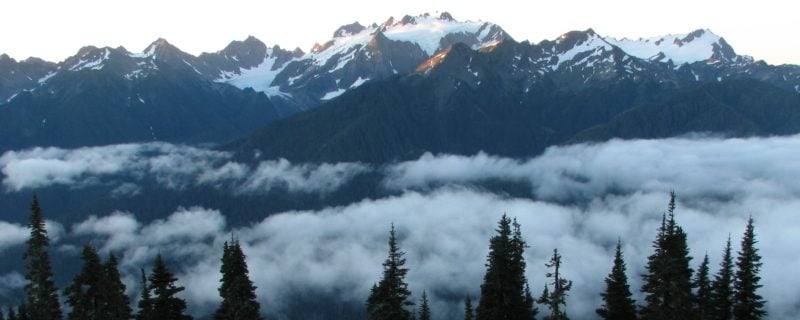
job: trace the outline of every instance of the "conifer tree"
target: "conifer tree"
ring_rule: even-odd
[[[18,320],[17,315],[16,317],[16,312],[15,312],[13,307],[9,307],[8,312],[8,320]]]
[[[246,261],[246,257],[238,240],[232,240],[231,244],[225,243],[223,249],[222,265],[220,270],[222,274],[221,283],[219,290],[220,295],[223,300],[221,305],[214,315],[214,320],[255,320],[262,319],[260,315],[260,306],[256,299],[255,287],[253,283],[249,278],[249,273]]]
[[[724,248],[722,260],[720,264],[720,268],[715,276],[711,286],[711,299],[713,308],[712,319],[719,320],[728,320],[733,319],[733,291],[732,287],[733,283],[733,265],[731,253],[731,242],[729,237]]]
[[[104,271],[99,256],[95,247],[91,245],[85,245],[82,252],[81,258],[84,264],[79,274],[75,276],[71,284],[63,290],[71,309],[66,318],[70,320],[107,320],[107,316],[101,313],[101,308],[106,302],[100,285],[104,282],[103,275]]]
[[[101,286],[105,302],[101,308],[101,312],[107,320],[130,320],[132,313],[130,306],[130,300],[126,293],[126,285],[122,282],[118,267],[118,262],[115,254],[109,254],[108,260],[103,266],[103,279]]]
[[[615,253],[614,263],[610,275],[605,279],[606,287],[605,292],[601,294],[604,304],[601,308],[596,310],[597,314],[603,319],[610,320],[636,320],[636,309],[635,302],[632,298],[626,273],[626,266],[623,257],[621,246],[621,241],[618,240]]]
[[[431,320],[431,313],[428,300],[427,295],[425,291],[424,290],[420,301],[419,315],[417,319],[420,320]]]
[[[648,257],[647,272],[643,277],[644,283],[641,290],[645,296],[645,304],[640,311],[640,318],[646,320],[691,319],[693,314],[694,295],[692,291],[692,279],[693,271],[689,265],[691,259],[687,242],[687,236],[681,227],[677,225],[674,214],[675,206],[675,193],[671,192],[667,215],[662,217],[662,222],[656,239],[653,244],[655,253]]]
[[[760,279],[759,272],[762,265],[761,258],[755,245],[757,242],[755,238],[753,220],[750,216],[742,241],[736,264],[737,269],[736,274],[736,279],[734,283],[734,306],[733,308],[734,318],[738,320],[750,320],[761,319],[767,314],[764,308],[765,301],[756,291],[763,286],[759,284]]]
[[[709,259],[707,253],[697,271],[693,284],[696,289],[695,300],[695,319],[700,320],[710,320],[713,314],[713,302],[711,296],[711,283],[709,277]]]
[[[405,276],[409,270],[404,266],[406,260],[402,257],[405,253],[400,250],[393,223],[390,230],[388,256],[383,265],[383,274],[381,280],[372,288],[371,293],[367,300],[367,312],[370,320],[407,320],[412,318],[414,314],[404,308],[414,304],[407,299],[411,294],[405,282]]]
[[[572,288],[572,283],[573,282],[561,277],[560,268],[561,270],[561,256],[555,248],[551,259],[545,266],[553,269],[553,272],[548,272],[545,276],[554,280],[550,283],[553,287],[552,292],[548,292],[547,283],[543,294],[540,298],[538,302],[549,307],[550,311],[550,315],[544,317],[543,320],[567,320],[569,319],[566,313],[566,302],[567,292]]]
[[[152,301],[152,315],[154,319],[165,320],[191,320],[192,317],[184,314],[187,306],[185,301],[177,297],[176,294],[184,290],[184,287],[179,287],[175,285],[177,278],[168,270],[160,253],[156,257],[153,270],[149,278],[150,285],[149,287],[153,294]]]
[[[471,299],[469,295],[465,298],[464,307],[464,320],[475,320],[474,310],[473,309]]]
[[[526,297],[525,289],[527,282],[524,272],[526,265],[523,255],[524,251],[527,246],[521,235],[520,224],[504,215],[498,223],[497,235],[490,239],[490,250],[487,260],[487,268],[481,288],[481,295],[477,309],[477,319],[481,320],[500,319],[508,319],[512,320],[521,319],[532,319],[536,312],[531,303]]]
[[[152,299],[151,292],[144,269],[141,269],[141,291],[140,298],[138,304],[138,312],[135,317],[136,320],[156,320],[153,314],[153,303]]]
[[[5,317],[2,311],[2,309],[0,309],[0,320],[5,320]]]
[[[25,303],[21,303],[18,307],[16,316],[18,320],[30,320],[31,318],[30,314],[27,307]]]
[[[29,308],[24,315],[33,320],[53,320],[63,318],[58,299],[58,293],[53,279],[53,275],[48,253],[49,240],[39,204],[38,197],[34,195],[30,208],[31,215],[29,225],[30,237],[27,243],[27,248],[23,256],[26,261],[26,273],[25,277],[28,282],[25,286],[26,299],[25,303]],[[24,316],[20,314],[18,318]]]

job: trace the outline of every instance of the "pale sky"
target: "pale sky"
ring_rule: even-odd
[[[364,25],[385,21],[388,17],[448,11],[458,20],[481,20],[498,24],[518,41],[552,39],[568,31],[592,28],[602,36],[635,38],[687,33],[700,28],[708,28],[728,41],[739,54],[746,54],[773,64],[800,64],[800,42],[796,33],[800,30],[800,2],[789,0],[733,1],[705,0],[675,0],[671,1],[629,0],[598,1],[506,0],[461,1],[453,0],[409,0],[381,1],[341,0],[313,2],[289,0],[267,1],[233,0],[221,1],[193,0],[148,0],[126,1],[104,0],[2,0],[0,15],[0,53],[6,53],[19,61],[33,55],[51,61],[60,61],[76,53],[80,47],[88,45],[117,47],[121,45],[133,52],[140,52],[155,39],[162,37],[190,54],[218,51],[234,40],[241,40],[252,34],[270,46],[275,44],[291,49],[298,47],[307,52],[314,43],[326,41],[340,25],[358,21]]]

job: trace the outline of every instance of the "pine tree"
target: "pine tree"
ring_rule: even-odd
[[[9,307],[8,312],[8,320],[18,320],[16,313],[13,307]]]
[[[153,302],[150,289],[144,269],[141,269],[141,293],[138,305],[139,310],[135,317],[136,320],[157,320],[153,315]]]
[[[500,319],[507,319],[511,320],[522,319],[528,320],[533,318],[536,311],[526,296],[525,289],[527,282],[525,275],[526,264],[523,256],[524,250],[527,246],[521,235],[520,224],[504,215],[498,223],[497,235],[490,239],[490,250],[487,260],[487,268],[481,288],[481,295],[477,309],[477,319],[481,320]]]
[[[473,309],[471,299],[469,295],[465,298],[464,307],[464,320],[475,320],[474,310]]]
[[[645,304],[640,311],[640,318],[646,320],[689,319],[693,318],[693,309],[694,295],[692,291],[692,279],[693,271],[689,266],[691,259],[687,242],[687,236],[681,227],[677,225],[674,214],[675,206],[675,193],[671,192],[667,216],[662,216],[662,223],[653,246],[655,252],[648,258],[647,273],[642,276],[645,283],[641,288],[645,296]]]
[[[30,232],[30,237],[27,243],[27,249],[22,258],[27,260],[25,277],[28,282],[25,286],[26,300],[25,304],[29,306],[26,316],[33,320],[47,320],[62,319],[62,314],[58,298],[58,292],[54,283],[52,269],[48,254],[49,241],[39,202],[38,197],[34,195],[30,208],[31,215],[29,224]]]
[[[601,294],[604,304],[601,308],[596,310],[597,314],[603,319],[610,320],[632,320],[636,319],[636,309],[635,302],[632,298],[626,273],[626,266],[623,258],[621,246],[621,241],[618,240],[615,253],[614,264],[611,272],[605,280],[606,286],[605,292]]]
[[[550,283],[553,287],[552,292],[549,292],[546,284],[543,296],[539,299],[539,303],[548,306],[551,312],[550,315],[544,317],[543,320],[567,320],[569,319],[566,313],[566,302],[567,292],[572,288],[572,283],[573,282],[561,277],[560,268],[561,270],[561,256],[555,248],[551,259],[545,266],[553,269],[553,272],[548,272],[545,276],[554,280]]]
[[[724,248],[723,255],[719,270],[715,276],[711,286],[711,292],[712,314],[711,319],[720,320],[728,320],[733,319],[733,293],[732,289],[733,281],[733,264],[731,254],[731,242],[729,237]]]
[[[370,320],[407,320],[413,318],[413,313],[404,308],[414,304],[407,299],[412,294],[408,289],[404,279],[409,270],[404,267],[405,263],[404,253],[400,250],[393,223],[392,224],[388,243],[389,247],[388,256],[383,265],[384,268],[382,277],[378,284],[374,285],[367,300],[367,312]]]
[[[184,314],[187,306],[185,301],[175,296],[178,293],[184,290],[184,287],[177,287],[174,283],[178,280],[168,269],[165,264],[161,255],[157,254],[153,270],[149,278],[150,285],[149,287],[153,294],[152,301],[152,311],[154,319],[165,320],[191,320],[192,317]]]
[[[698,269],[693,285],[696,289],[695,300],[695,319],[700,320],[710,320],[713,314],[713,302],[711,296],[711,283],[709,277],[709,259],[707,253]]]
[[[425,291],[424,290],[420,301],[419,315],[417,319],[420,320],[431,320],[431,313],[428,300],[427,295]]]
[[[0,320],[5,320],[5,317],[2,311],[2,309],[0,309]]]
[[[223,300],[219,308],[214,315],[214,320],[255,320],[262,319],[260,315],[260,306],[256,299],[255,287],[249,277],[249,273],[246,261],[246,257],[242,250],[238,240],[233,240],[231,244],[225,243],[223,249],[222,265],[220,271],[222,275],[219,293]]]
[[[757,242],[755,238],[753,220],[750,216],[742,241],[736,264],[737,270],[734,285],[735,290],[733,311],[735,319],[740,320],[750,320],[761,319],[767,314],[764,308],[765,301],[756,291],[763,286],[759,284],[760,279],[759,272],[762,265],[761,258],[755,245]]]
[[[115,254],[109,254],[108,260],[103,266],[103,279],[101,286],[105,302],[101,309],[101,314],[104,315],[104,319],[113,320],[129,320],[132,314],[129,297],[125,294],[126,286],[122,281],[118,268],[118,262]]]
[[[91,245],[85,245],[82,252],[83,267],[79,274],[75,276],[71,284],[63,290],[71,309],[66,318],[70,320],[106,320],[107,316],[101,313],[101,307],[106,303],[101,288],[101,283],[106,280],[102,278],[104,271],[99,256],[95,247]]]
[[[27,307],[25,303],[21,303],[18,307],[16,318],[19,320],[31,320],[31,317]]]

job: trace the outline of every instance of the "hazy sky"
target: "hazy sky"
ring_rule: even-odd
[[[264,1],[238,0],[218,1],[196,0],[160,0],[116,1],[82,0],[65,1],[49,0],[3,0],[3,9],[0,17],[0,53],[6,53],[19,60],[34,56],[59,62],[85,45],[108,46],[121,46],[138,53],[159,36],[192,54],[221,49],[231,41],[243,39],[252,34],[269,45],[277,44],[289,48],[299,47],[306,52],[315,42],[327,40],[338,26],[355,21],[365,24],[384,21],[388,17],[427,12],[448,11],[457,19],[490,21],[499,24],[516,39],[537,42],[544,39],[552,39],[567,31],[592,28],[602,35],[633,38],[689,32],[699,28],[707,28],[724,37],[738,53],[750,55],[773,64],[800,63],[800,43],[795,34],[800,24],[796,18],[798,4],[784,0],[763,0],[755,2],[676,0],[671,1],[625,0],[599,1],[516,1],[504,0],[482,1],[429,0],[379,1],[345,0],[313,2],[305,1]]]

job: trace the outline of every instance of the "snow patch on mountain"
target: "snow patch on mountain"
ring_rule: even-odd
[[[624,38],[620,40],[609,37],[604,39],[614,45],[619,47],[624,51],[629,54],[642,59],[665,62],[671,60],[676,64],[691,63],[710,59],[714,53],[714,45],[720,46],[721,37],[706,29],[697,31],[687,34],[673,34],[664,36],[633,40]]]
[[[104,61],[108,60],[110,53],[110,49],[106,48],[103,54],[103,56],[93,60],[87,60],[81,59],[74,65],[69,68],[70,71],[77,71],[86,69],[99,70],[104,67]]]
[[[262,62],[258,65],[252,68],[246,69],[241,69],[237,72],[226,71],[221,73],[219,78],[215,80],[217,82],[226,83],[242,89],[247,88],[251,88],[258,92],[263,92],[269,96],[290,96],[286,93],[282,92],[276,87],[270,86],[275,78],[284,68],[274,66],[278,58],[273,55],[270,49]]]
[[[558,60],[557,64],[553,66],[553,70],[557,69],[565,62],[573,60],[578,54],[593,50],[594,53],[601,53],[612,49],[611,45],[602,38],[592,33],[585,41],[577,43],[576,45],[562,53],[557,54]],[[556,41],[562,40],[560,39]]]
[[[339,96],[348,90],[346,89],[339,89],[327,93],[320,99],[324,101],[333,99]]]

